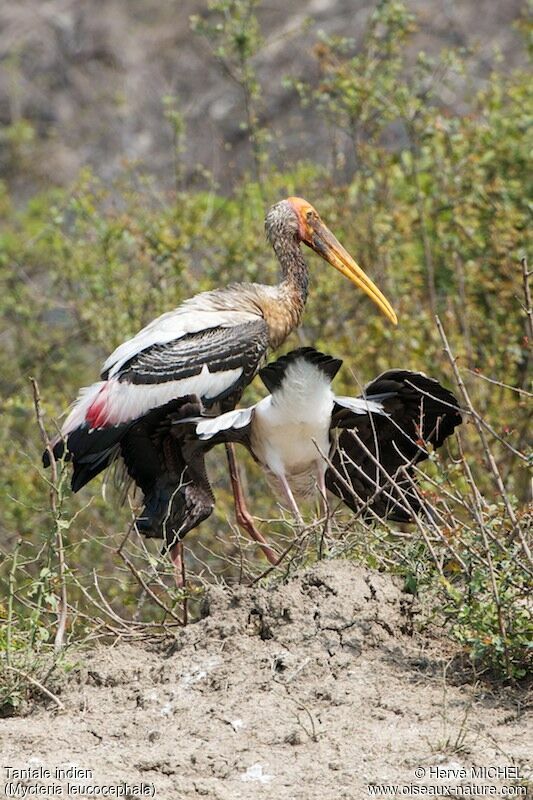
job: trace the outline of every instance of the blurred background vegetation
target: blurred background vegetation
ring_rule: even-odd
[[[528,57],[531,29],[526,7],[519,3],[464,3],[455,18],[444,19],[435,2],[303,3],[298,13],[256,0],[170,3],[105,3],[99,20],[81,4],[53,3],[31,15],[32,3],[3,9],[5,74],[0,85],[0,162],[4,177],[0,187],[0,272],[2,425],[0,431],[2,584],[0,649],[5,669],[1,700],[7,710],[17,707],[28,688],[23,675],[45,675],[63,588],[68,584],[67,642],[114,630],[110,611],[142,628],[164,621],[183,601],[162,574],[156,546],[130,552],[134,570],[158,570],[157,605],[116,552],[132,518],[129,504],[119,505],[110,485],[105,499],[96,483],[72,497],[62,477],[53,488],[40,465],[41,444],[29,377],[38,380],[46,429],[52,434],[79,387],[93,382],[107,353],[151,319],[196,292],[240,279],[276,282],[278,268],[261,231],[267,206],[292,193],[310,199],[341,241],[391,299],[401,321],[393,331],[365,300],[311,255],[311,293],[303,323],[284,348],[311,344],[346,360],[335,387],[348,394],[387,367],[423,370],[459,391],[454,362],[478,416],[466,416],[460,441],[428,463],[426,493],[441,513],[439,529],[376,527],[345,517],[339,521],[339,540],[329,550],[401,574],[410,592],[424,592],[472,662],[510,680],[524,676],[528,664],[531,506],[531,317],[528,313],[526,254],[531,213],[530,158],[533,104]],[[240,578],[243,544],[234,529],[222,453],[209,460],[219,503],[213,517],[187,539],[192,595],[205,580]],[[258,471],[243,454],[251,507],[273,539],[290,531]],[[455,362],[445,354],[434,316],[440,316]],[[247,548],[247,570],[261,569],[262,561]],[[243,400],[252,403],[263,391],[254,383]],[[65,565],[58,564],[58,535],[65,544]],[[130,38],[122,47],[124,14]],[[314,556],[310,546],[298,563]],[[475,19],[477,38],[467,34]]]

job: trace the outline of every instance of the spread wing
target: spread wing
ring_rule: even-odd
[[[131,425],[120,443],[120,452],[129,475],[144,492],[144,508],[136,520],[138,530],[147,537],[163,538],[169,548],[210,515],[214,506],[214,498],[206,471],[203,453],[197,449],[189,449],[186,442],[174,437],[175,421],[191,413],[199,413],[200,406],[192,397],[155,410]]]
[[[223,443],[240,443],[250,449],[250,432],[256,405],[242,409],[237,409],[212,417],[201,416],[182,419],[177,419],[174,423],[174,436],[182,441],[187,442],[190,448],[206,453],[214,446]]]
[[[362,398],[336,398],[332,422],[335,444],[326,478],[326,487],[356,512],[364,503],[380,517],[400,521],[409,521],[419,506],[417,495],[402,468],[412,475],[412,465],[428,458],[428,443],[437,449],[461,422],[457,401],[453,394],[436,381],[422,374],[399,370],[392,370],[384,373],[368,385]],[[400,489],[390,484],[391,477]]]

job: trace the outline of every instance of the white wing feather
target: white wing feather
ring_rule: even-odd
[[[206,419],[199,422],[196,427],[196,432],[199,438],[204,441],[209,439],[219,432],[231,429],[240,429],[250,424],[255,409],[255,405],[248,408],[234,410],[210,419]]]
[[[98,427],[122,424],[139,418],[151,410],[166,404],[175,398],[191,394],[210,400],[230,388],[242,375],[242,368],[211,373],[205,364],[200,373],[192,377],[156,384],[133,384],[114,378],[96,383],[91,386],[82,389],[62,428],[62,434],[67,435],[85,422],[87,413],[94,402],[101,398],[98,414]]]
[[[334,399],[337,404],[349,410],[358,415],[365,415],[372,413],[388,416],[381,402],[365,398],[356,398],[344,396],[335,396]]]

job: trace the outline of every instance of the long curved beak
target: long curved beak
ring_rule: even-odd
[[[397,316],[388,300],[343,247],[323,222],[319,220],[313,224],[311,240],[304,240],[314,251],[327,261],[359,288],[368,295],[381,311],[395,326],[398,322]]]

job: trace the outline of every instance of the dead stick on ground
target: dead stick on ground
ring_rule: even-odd
[[[49,690],[41,683],[36,679],[24,671],[14,667],[6,665],[6,668],[12,671],[21,676],[26,680],[31,683],[35,686],[54,702],[55,702],[59,709],[65,710],[64,704]]]
[[[63,649],[67,618],[67,590],[66,585],[64,549],[58,500],[59,494],[57,465],[52,444],[47,434],[43,419],[40,394],[38,383],[34,378],[29,378],[32,384],[34,404],[37,422],[44,447],[49,457],[51,471],[50,494],[50,507],[54,519],[58,564],[59,568],[60,596],[58,607],[58,620],[54,643],[55,651]]]

